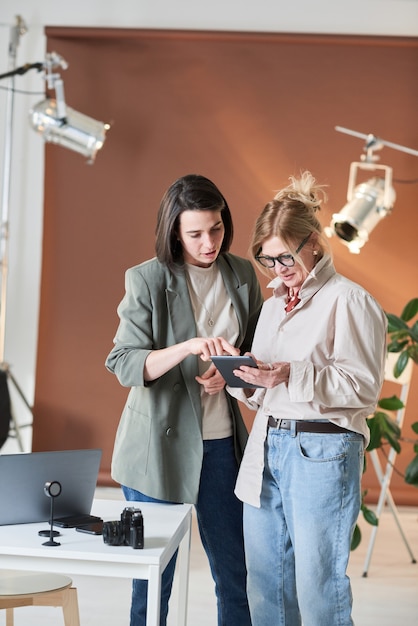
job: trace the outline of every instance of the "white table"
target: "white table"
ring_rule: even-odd
[[[0,527],[0,568],[42,571],[78,575],[104,576],[120,578],[136,578],[148,580],[148,593],[147,626],[159,626],[161,589],[161,575],[177,548],[179,549],[177,567],[179,578],[179,593],[178,626],[186,626],[192,505],[170,505],[151,503],[140,503],[106,500],[94,500],[92,514],[102,517],[105,521],[118,520],[125,506],[136,506],[142,510],[144,521],[144,549],[134,549],[129,546],[110,546],[104,543],[103,537],[78,532],[72,528],[58,528],[62,536],[55,538],[62,545],[53,547],[41,545],[47,538],[38,536],[38,530],[49,528],[47,523],[9,525]]]

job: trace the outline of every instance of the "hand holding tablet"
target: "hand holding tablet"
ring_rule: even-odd
[[[260,387],[260,385],[258,385],[247,383],[234,375],[233,371],[240,368],[241,365],[258,368],[254,358],[248,355],[244,356],[237,356],[223,355],[221,356],[212,356],[211,360],[222,375],[225,380],[227,385],[231,387],[253,388]]]

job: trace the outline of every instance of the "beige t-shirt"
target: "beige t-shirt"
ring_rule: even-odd
[[[205,337],[213,337],[222,336],[234,345],[239,333],[238,319],[227,292],[220,272],[215,262],[211,267],[207,268],[186,264],[186,277],[195,318],[198,336]],[[202,386],[201,391],[203,439],[218,439],[227,437],[232,435],[232,423],[226,398],[225,391],[212,396],[205,393]],[[200,376],[208,369],[211,363],[198,359]]]

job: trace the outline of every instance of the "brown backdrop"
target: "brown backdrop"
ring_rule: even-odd
[[[350,162],[359,160],[364,141],[335,131],[336,124],[408,147],[418,147],[416,116],[418,97],[418,42],[414,39],[160,31],[47,28],[48,50],[60,53],[70,64],[63,76],[68,105],[94,118],[113,123],[104,147],[93,166],[87,166],[79,154],[47,144],[42,283],[34,420],[33,450],[99,447],[103,449],[100,484],[111,484],[109,469],[115,431],[127,392],[103,366],[117,325],[116,307],[124,293],[124,269],[152,256],[157,206],[165,189],[176,178],[190,172],[205,174],[216,182],[230,203],[236,229],[233,251],[246,256],[252,223],[265,203],[290,176],[306,168],[329,187],[329,202],[323,214],[324,225],[345,203]],[[418,185],[400,182],[417,179],[418,158],[386,147],[380,161],[393,167],[397,197],[394,213],[378,225],[359,257],[351,254],[337,239],[332,239],[337,269],[365,286],[387,310],[399,314],[406,301],[418,294],[416,247]],[[391,489],[398,503],[417,503],[418,493],[395,474]],[[405,435],[413,435],[409,425],[416,420],[418,396],[415,371],[404,428]],[[364,479],[371,499],[376,498],[379,486],[371,470]],[[402,472],[413,451],[406,443],[396,465]]]

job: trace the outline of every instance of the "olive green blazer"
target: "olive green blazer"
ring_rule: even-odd
[[[200,386],[194,378],[198,373],[198,356],[192,355],[151,383],[144,381],[143,374],[145,360],[151,351],[179,343],[196,336],[196,327],[184,271],[172,272],[155,258],[127,270],[125,277],[125,295],[118,308],[120,321],[114,341],[114,346],[106,360],[106,368],[116,375],[120,383],[130,389],[117,431],[113,453],[111,474],[115,481],[153,497],[174,502],[196,503],[198,492],[203,453]],[[239,336],[236,343],[242,353],[250,350],[254,332],[262,304],[261,290],[252,264],[246,259],[228,253],[219,256],[217,263],[239,321]],[[227,394],[232,418],[237,459],[241,460],[248,434],[236,401]]]

